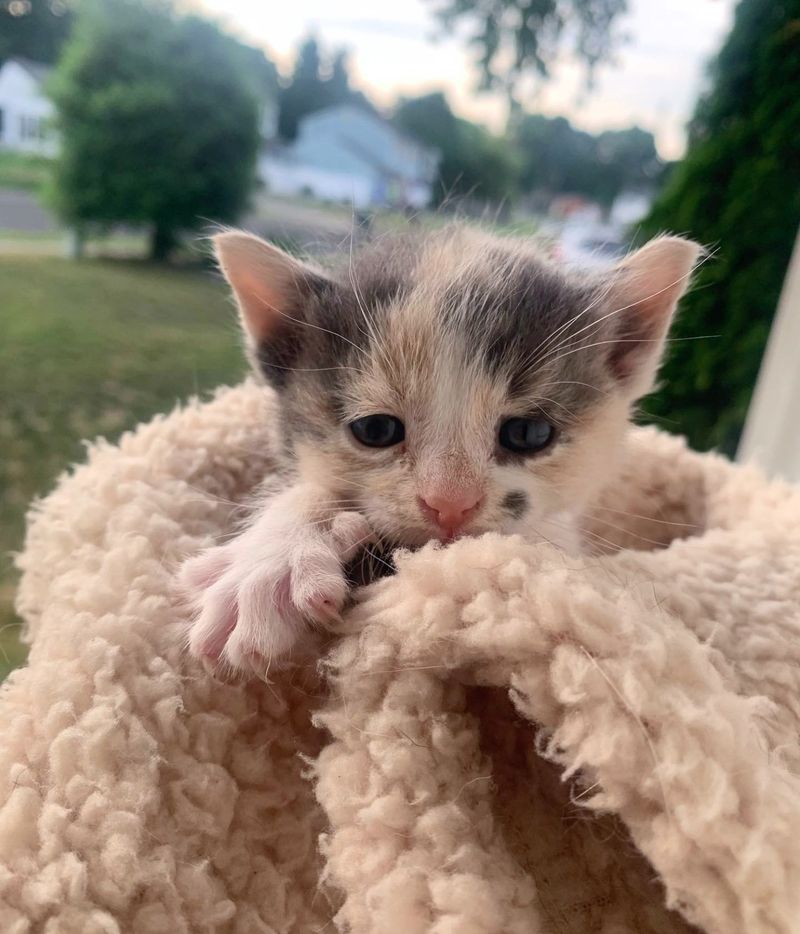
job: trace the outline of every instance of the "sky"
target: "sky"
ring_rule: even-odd
[[[302,38],[313,32],[325,47],[349,49],[352,82],[381,106],[389,108],[399,95],[415,95],[434,90],[445,90],[454,111],[500,132],[508,110],[501,95],[478,93],[474,55],[461,38],[442,35],[432,14],[432,0],[405,0],[391,4],[360,0],[196,0],[205,11],[246,42],[263,47],[285,75],[291,71],[295,49]],[[615,62],[598,69],[594,89],[586,93],[584,72],[576,62],[566,59],[553,70],[552,79],[535,91],[527,91],[522,101],[527,109],[551,115],[563,114],[579,127],[593,132],[638,125],[653,132],[662,157],[673,159],[681,156],[685,145],[685,126],[704,82],[705,68],[731,25],[734,0],[629,0],[629,11],[620,22],[620,30],[628,37],[615,55]]]

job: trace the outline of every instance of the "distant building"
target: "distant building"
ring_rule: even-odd
[[[306,194],[324,200],[350,203],[360,209],[385,206],[421,208],[430,202],[440,154],[401,133],[387,121],[368,109],[344,103],[317,111],[301,119],[297,138],[292,144],[265,152],[260,159],[259,167],[261,179],[272,193],[287,195]]]
[[[623,228],[628,228],[644,219],[649,212],[653,201],[653,192],[644,190],[624,190],[617,196],[612,205],[609,214],[609,222]]]
[[[20,58],[13,58],[6,61],[0,69],[0,148],[16,151],[50,156],[56,153],[58,147],[57,138],[51,124],[54,111],[53,105],[44,93],[44,84],[51,70],[49,67]]]

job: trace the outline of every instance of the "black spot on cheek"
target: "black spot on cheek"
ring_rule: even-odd
[[[516,520],[520,519],[530,507],[529,497],[525,492],[518,490],[507,492],[500,505]]]

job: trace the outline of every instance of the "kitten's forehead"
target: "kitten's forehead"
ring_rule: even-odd
[[[535,388],[560,376],[569,375],[571,361],[568,354],[570,334],[597,301],[598,284],[567,275],[530,246],[463,227],[419,240],[415,248],[392,252],[393,264],[377,263],[367,256],[368,277],[359,269],[358,280],[363,280],[366,292],[384,294],[380,352],[371,360],[372,383],[378,384],[381,373],[421,398],[445,395],[479,396],[488,406],[507,393],[528,396]],[[387,270],[391,287],[376,288],[383,269]]]

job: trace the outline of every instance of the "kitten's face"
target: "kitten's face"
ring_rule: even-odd
[[[310,272],[257,241],[233,233],[221,236],[240,239],[238,252],[219,247],[223,266],[236,290],[258,363],[282,396],[285,434],[302,478],[313,480],[366,515],[376,532],[387,542],[410,545],[488,531],[528,531],[558,542],[568,538],[568,517],[577,513],[613,468],[633,400],[650,387],[668,319],[696,256],[696,248],[678,240],[660,240],[661,254],[601,282],[573,275],[551,265],[528,246],[456,227],[421,239],[379,243],[334,279]]]

